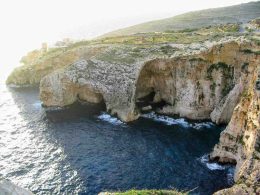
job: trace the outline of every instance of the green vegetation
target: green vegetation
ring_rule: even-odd
[[[90,57],[98,55],[100,60],[105,60],[109,62],[127,63],[129,64],[135,62],[137,58],[145,58],[148,54],[157,57],[162,57],[166,56],[169,57],[175,53],[178,49],[169,44],[180,44],[201,43],[207,41],[217,41],[224,37],[231,35],[233,36],[240,36],[240,34],[234,31],[239,28],[239,24],[227,24],[225,25],[208,26],[204,28],[191,28],[178,31],[157,32],[145,33],[140,33],[126,36],[108,37],[90,40],[83,40],[72,43],[64,47],[60,47],[50,48],[46,51],[40,50],[35,50],[29,53],[20,60],[25,66],[38,67],[38,69],[42,69],[42,67],[61,68],[65,66],[64,62],[66,61],[68,66],[76,58],[75,54],[80,52],[74,52],[84,49],[90,51],[85,53]],[[120,50],[124,51],[126,55],[114,55],[120,51]],[[58,63],[53,59],[61,59]],[[107,49],[109,47],[114,47],[114,49]],[[101,52],[104,50],[109,52]],[[249,50],[244,52],[250,52]],[[125,58],[121,57],[125,56]]]
[[[240,25],[237,21],[234,23],[223,24],[210,22],[203,24],[203,28],[198,25],[193,26],[185,25],[193,22],[197,23],[196,18],[200,12],[194,12],[173,18],[179,18],[180,22],[184,18],[191,17],[189,21],[185,21],[185,24],[183,28],[163,28],[158,31],[139,33],[129,35],[125,34],[118,36],[103,36],[99,38],[91,40],[82,40],[75,42],[71,42],[65,46],[50,48],[45,47],[42,49],[31,51],[20,60],[25,65],[14,70],[7,80],[7,84],[15,83],[32,84],[39,83],[42,77],[58,69],[63,69],[71,64],[81,57],[85,59],[93,59],[115,64],[128,64],[141,63],[148,59],[165,58],[169,58],[179,53],[184,53],[182,46],[188,49],[186,50],[198,50],[201,48],[190,48],[186,47],[186,44],[197,43],[205,43],[205,41],[218,41],[224,38],[232,38],[242,36],[239,31]],[[256,34],[250,33],[242,34],[260,46],[260,41]],[[243,7],[242,14],[247,13],[252,7],[252,3],[241,6]],[[232,75],[229,69],[223,69],[224,75],[227,80]],[[259,55],[260,51],[251,51],[249,49],[241,52],[252,53]],[[203,59],[194,59],[190,59],[191,62],[199,60],[199,61],[203,61]],[[228,92],[231,88],[224,88],[224,93]],[[208,79],[212,79],[212,76],[209,70]],[[254,16],[255,11],[254,10],[248,17]],[[203,13],[211,14],[206,9]],[[226,11],[231,8],[220,8]],[[20,82],[15,78],[23,78]],[[257,7],[260,3],[253,3]],[[166,23],[162,23],[163,27]]]
[[[193,32],[199,29],[197,28],[186,28],[188,29],[179,30],[179,32],[183,33],[188,32]]]
[[[233,70],[232,66],[227,65],[226,63],[220,62],[216,64],[213,64],[208,68],[207,73],[207,78],[210,80],[214,79],[213,78],[212,76],[213,70],[221,70],[223,74],[224,78],[233,78]]]
[[[235,139],[235,137],[234,136],[230,134],[225,134],[228,136],[229,140],[230,140],[234,141]]]
[[[114,44],[152,44],[173,43],[178,43],[187,44],[197,42],[203,42],[207,40],[218,40],[224,36],[228,36],[230,35],[235,36],[239,36],[238,29],[239,31],[239,24],[227,24],[225,25],[209,26],[204,28],[196,29],[187,29],[179,31],[152,32],[146,33],[139,33],[131,35],[115,36],[107,37],[103,37],[99,39],[91,41],[91,43]]]
[[[228,24],[226,25],[209,26],[201,29],[186,29],[182,31],[161,32],[159,33],[155,32],[151,33],[139,33],[134,35],[113,37],[108,37],[90,40],[83,40],[72,43],[65,47],[61,47],[49,48],[47,51],[43,50],[35,50],[29,53],[20,60],[26,66],[44,67],[48,66],[53,67],[63,67],[64,63],[56,63],[54,59],[60,59],[62,62],[66,59],[69,64],[73,62],[75,52],[73,51],[89,48],[89,52],[85,54],[91,56],[100,55],[100,60],[107,60],[110,62],[117,62],[121,63],[125,61],[125,63],[133,63],[136,58],[142,58],[146,56],[148,49],[150,54],[170,57],[178,49],[169,45],[170,43],[179,44],[188,44],[198,42],[203,42],[207,40],[212,40],[217,41],[223,37],[228,36],[228,32],[232,30],[236,24]],[[121,50],[128,54],[126,58],[117,59],[119,55],[115,56],[118,51],[115,50]],[[105,54],[100,54],[110,46],[115,48]],[[232,36],[239,36],[239,33],[233,33]]]
[[[250,96],[250,93],[249,95],[248,90],[244,90],[242,94],[242,97],[246,97],[245,98]]]
[[[245,142],[243,140],[243,135],[237,137],[237,142],[244,146],[245,144]]]
[[[211,92],[211,96],[215,96],[216,83],[214,81],[210,86]]]
[[[256,45],[260,46],[260,37],[258,36],[252,36],[248,37],[248,39],[255,43]]]
[[[253,151],[253,156],[252,154],[253,159],[260,160],[260,159],[255,151],[254,153]]]
[[[245,72],[248,73],[248,69],[249,63],[244,63],[241,68],[243,69],[241,70]]]
[[[242,52],[250,54],[254,52],[253,51],[249,49],[245,49],[243,50],[242,51]]]
[[[179,192],[175,190],[128,190],[130,191],[122,192],[118,192],[112,194],[114,195],[186,195],[189,193]]]
[[[163,46],[160,48],[163,53],[169,56],[176,51],[176,49],[169,45],[164,45],[166,46]]]
[[[248,32],[253,32],[255,30],[248,27],[245,27],[245,30]]]
[[[201,58],[192,58],[188,61],[192,62],[195,61],[201,61],[205,62],[205,60]]]
[[[199,102],[202,102],[203,101],[205,97],[203,93],[199,95]]]
[[[222,90],[222,95],[224,98],[227,94],[228,96],[228,94],[232,89],[234,87],[232,83],[232,80],[231,82],[227,82],[226,86],[225,84],[224,87]]]
[[[221,24],[235,23],[242,22],[246,22],[259,17],[260,15],[260,1],[252,2],[244,4],[227,7],[211,9],[204,10],[192,12],[187,13],[169,18],[165,19],[148,22],[129,27],[117,30],[106,34],[101,37],[121,36],[124,35],[129,35],[138,33],[157,32],[169,32],[181,30],[184,32],[193,32],[194,29],[198,28],[202,28],[211,25],[215,26]],[[229,32],[234,32],[239,29],[235,28]]]
[[[258,50],[259,51],[254,51],[249,49],[245,49],[241,51],[248,54],[253,54],[260,55],[260,51]]]
[[[233,87],[233,81],[234,69],[233,67],[226,64],[222,62],[220,62],[216,64],[213,64],[208,68],[207,73],[207,79],[212,80],[213,82],[211,86],[210,87],[212,95],[214,95],[215,90],[216,86],[216,83],[213,81],[213,77],[212,74],[214,70],[219,71],[219,69],[222,73],[223,77],[225,80],[225,84],[222,90],[222,96],[225,97]]]

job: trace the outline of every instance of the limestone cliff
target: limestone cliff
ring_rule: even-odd
[[[45,76],[55,71],[55,70],[62,69],[68,66],[82,57],[90,57],[94,55],[104,47],[100,46],[96,46],[86,47],[82,47],[54,48],[47,51],[41,51],[36,50],[27,54],[27,55],[23,57],[21,61],[24,65],[16,68],[8,77],[6,82],[9,86],[11,84],[21,86],[35,85],[39,85],[41,79]]]
[[[237,162],[235,177],[236,185],[230,189],[224,190],[215,194],[260,194],[260,89],[259,85],[260,81],[260,57],[255,57],[256,66],[249,65],[248,69],[247,76],[243,78],[244,82],[244,89],[239,103],[236,107],[233,113],[232,118],[227,127],[221,134],[220,141],[215,147],[214,150],[210,156],[220,162]]]
[[[228,124],[227,128],[221,135],[220,141],[210,156],[215,161],[237,163],[236,178],[237,185],[233,188],[219,193],[232,193],[239,192],[247,194],[259,193],[259,144],[260,140],[259,125],[259,91],[260,87],[259,70],[259,45],[247,40],[243,37],[223,39],[217,42],[209,42],[190,44],[178,44],[130,45],[110,44],[90,45],[58,53],[57,57],[49,56],[43,63],[51,62],[50,68],[56,63],[56,68],[47,69],[42,67],[38,60],[30,65],[16,71],[9,77],[8,83],[19,84],[31,84],[40,83],[40,97],[45,107],[62,107],[72,104],[77,101],[85,101],[93,103],[105,102],[107,111],[119,117],[122,121],[129,122],[137,119],[144,108],[151,108],[160,113],[170,115],[177,115],[193,119],[209,119],[218,124]],[[19,71],[24,71],[24,75],[30,75],[23,80]],[[69,60],[65,60],[68,53],[72,56]]]
[[[258,46],[242,39],[237,39],[216,43],[201,52],[192,51],[189,55],[181,53],[170,58],[161,58],[140,60],[130,66],[123,63],[117,64],[105,62],[97,58],[85,59],[77,62],[60,72],[53,73],[43,78],[40,87],[41,99],[46,106],[62,106],[71,104],[79,99],[96,103],[104,101],[109,112],[117,115],[122,121],[131,121],[137,119],[141,110],[138,103],[142,102],[151,105],[158,103],[162,103],[157,112],[173,115],[175,114],[192,119],[210,119],[217,123],[230,123],[225,131],[221,134],[220,143],[216,146],[210,158],[225,163],[237,163],[236,174],[236,184],[233,188],[218,192],[220,194],[236,193],[247,194],[259,193],[260,159],[259,104],[259,62]]]
[[[101,54],[91,58],[83,58],[61,71],[57,71],[48,75],[41,80],[40,89],[41,100],[45,106],[64,106],[72,104],[79,99],[95,103],[104,101],[109,112],[116,115],[122,120],[127,122],[137,119],[141,109],[137,104],[144,98],[152,94],[153,98],[143,103],[150,104],[160,103],[164,106],[157,108],[157,112],[172,115],[178,114],[178,115],[192,119],[210,119],[217,123],[228,123],[232,115],[234,108],[238,102],[242,93],[247,70],[249,66],[256,66],[255,59],[256,53],[249,54],[244,51],[253,47],[249,42],[238,40],[232,40],[213,44],[203,51],[191,51],[191,54],[182,53],[170,58],[155,57],[150,55],[143,59],[134,61],[132,64],[112,61],[104,61]],[[112,52],[111,48],[107,48],[106,53]],[[117,52],[113,46],[113,52]],[[117,58],[124,54],[120,54]]]

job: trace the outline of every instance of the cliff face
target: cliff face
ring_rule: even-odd
[[[44,105],[49,106],[65,106],[71,104],[79,99],[95,103],[105,101],[107,109],[111,113],[116,115],[122,120],[127,122],[137,119],[142,108],[140,101],[144,105],[154,105],[159,102],[161,106],[156,108],[156,111],[165,114],[173,115],[175,114],[192,119],[210,119],[217,123],[228,123],[231,118],[233,111],[239,100],[243,90],[247,69],[252,66],[256,66],[254,59],[256,54],[247,54],[245,50],[253,47],[247,42],[232,41],[218,43],[204,51],[200,52],[194,52],[189,55],[180,55],[170,58],[161,58],[142,60],[138,60],[134,63],[130,65],[129,64],[108,62],[100,59],[100,55],[93,58],[86,58],[76,62],[64,70],[55,72],[46,76],[41,80],[40,89],[40,95]],[[148,95],[151,99],[147,100]]]
[[[105,102],[107,111],[117,116],[123,121],[127,122],[136,120],[144,109],[151,108],[157,112],[169,115],[178,115],[192,119],[209,119],[218,124],[228,124],[227,128],[221,135],[219,144],[215,146],[210,158],[224,163],[229,162],[237,164],[236,175],[235,179],[237,183],[233,188],[219,193],[259,193],[259,185],[260,171],[259,162],[260,157],[259,106],[260,85],[259,66],[259,45],[253,43],[242,38],[235,38],[212,43],[184,45],[155,45],[151,47],[137,46],[107,45],[91,46],[75,49],[58,54],[61,59],[65,59],[66,52],[70,52],[73,57],[69,60],[72,64],[61,63],[55,71],[42,68],[36,79],[32,81],[20,81],[21,75],[15,71],[10,77],[8,82],[16,84],[27,84],[40,82],[40,97],[44,105],[48,107],[63,107],[71,104],[79,100],[94,103]],[[24,72],[39,70],[33,66],[27,66]],[[55,57],[49,58],[55,62]]]
[[[49,51],[34,51],[27,54],[27,56],[23,57],[21,61],[26,65],[24,65],[16,68],[7,79],[6,83],[9,84],[17,85],[21,86],[25,85],[38,85],[43,77],[59,69],[63,69],[79,59],[83,57],[88,58],[93,56],[104,48],[103,46],[94,46],[90,47],[68,48],[55,48]]]
[[[40,85],[40,93],[43,103],[47,106],[63,106],[71,104],[79,99],[95,103],[104,101],[109,112],[117,115],[122,121],[131,121],[138,118],[143,106],[151,105],[158,112],[171,115],[175,114],[192,119],[210,119],[217,123],[229,123],[226,129],[221,135],[219,144],[215,146],[210,158],[225,163],[237,163],[235,179],[237,183],[233,188],[219,192],[219,194],[237,193],[248,194],[259,193],[260,147],[259,115],[260,105],[259,97],[260,93],[259,55],[256,51],[257,47],[249,42],[236,40],[216,44],[202,52],[194,52],[189,55],[180,55],[170,58],[159,58],[145,61],[139,61],[134,64],[114,64],[92,58],[76,62],[63,71],[53,73],[43,78]],[[157,103],[160,107],[154,107]]]
[[[93,103],[100,103],[105,100],[106,107],[112,114],[116,114],[124,121],[131,121],[136,119],[137,115],[134,111],[134,107],[135,105],[133,100],[131,100],[132,96],[131,96],[134,84],[134,77],[135,71],[133,66],[120,65],[116,65],[100,61],[88,60],[81,60],[68,67],[65,71],[52,73],[53,74],[48,75],[41,80],[40,87],[40,96],[44,105],[49,107],[54,106],[64,106],[69,105],[78,100],[87,101]]]
[[[215,147],[213,152],[211,153],[210,157],[219,161],[220,162],[237,162],[236,169],[235,180],[238,184],[230,189],[221,191],[217,194],[260,194],[260,89],[259,85],[260,81],[260,68],[259,64],[260,60],[259,57],[255,57],[255,62],[257,66],[250,65],[248,68],[247,76],[242,79],[245,86],[239,103],[236,107],[233,113],[232,118],[227,127],[221,134],[220,141]]]
[[[175,114],[192,119],[211,119],[217,123],[226,123],[230,120],[232,113],[228,111],[233,109],[238,100],[239,96],[228,98],[230,91],[233,93],[238,93],[236,85],[241,75],[243,63],[249,63],[242,51],[242,49],[245,45],[232,41],[231,42],[218,44],[199,54],[174,58],[167,60],[156,60],[145,65],[140,74],[137,84],[136,97],[137,99],[152,92],[155,92],[154,102],[163,101],[167,104],[158,112],[165,114]],[[241,60],[236,57],[242,55]]]

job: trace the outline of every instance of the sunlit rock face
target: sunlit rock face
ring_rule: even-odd
[[[134,76],[135,72],[132,67],[121,65],[116,66],[113,64],[105,63],[101,61],[80,60],[76,62],[68,68],[61,72],[55,72],[43,78],[40,84],[40,97],[44,105],[48,107],[55,106],[63,107],[71,104],[78,100],[94,103],[100,103],[105,100],[107,110],[116,115],[123,121],[132,121],[137,119],[138,113],[136,113],[134,108],[135,104],[131,102],[131,95],[134,84]]]
[[[28,63],[31,65],[26,65],[19,67],[18,67],[11,73],[7,79],[6,83],[9,84],[20,85],[18,86],[25,85],[38,85],[40,81],[45,75],[49,74],[58,69],[69,65],[79,58],[79,53],[70,51],[68,51],[63,53],[46,60],[43,59],[36,63],[35,64],[34,59],[30,59]]]
[[[154,103],[163,102],[165,105],[156,111],[168,115],[178,115],[192,119],[210,119],[218,124],[226,124],[230,121],[234,108],[238,103],[248,79],[248,75],[251,75],[251,67],[257,67],[258,60],[258,55],[253,53],[244,52],[251,48],[257,49],[248,42],[232,41],[216,44],[205,51],[194,55],[186,55],[169,59],[158,59],[148,62],[142,67],[137,81],[135,95],[135,100],[141,99],[153,93],[153,98],[148,101]]]
[[[81,78],[77,78],[77,76],[71,71],[63,72],[65,71],[57,71],[43,78],[40,84],[40,89],[41,99],[43,102],[44,106],[51,107],[57,106],[59,107],[63,107],[74,103],[75,101],[80,100],[86,101],[90,103],[100,103],[103,101],[103,97],[96,87],[90,85],[85,79]],[[86,61],[80,61],[75,64],[75,66],[81,69],[86,65]]]
[[[221,162],[236,162],[237,164],[235,177],[236,185],[229,189],[218,192],[217,194],[259,194],[260,192],[259,180],[260,176],[260,93],[257,83],[259,79],[260,60],[258,56],[255,59],[257,66],[249,66],[248,76],[245,82],[245,87],[239,103],[236,107],[233,113],[232,118],[225,131],[221,133],[220,142],[215,146],[214,150],[210,156],[212,159],[216,159]]]
[[[43,78],[40,86],[41,100],[43,101],[45,106],[65,106],[73,103],[77,100],[77,96],[78,86],[72,82],[72,81],[65,73],[61,72],[56,72],[49,76],[48,75],[48,79],[45,77]]]
[[[200,55],[196,56],[188,56],[175,58],[168,60],[156,60],[145,66],[140,75],[137,83],[136,98],[140,98],[148,93],[155,92],[153,103],[164,101],[166,105],[161,109],[157,111],[164,114],[173,115],[175,114],[192,119],[210,119],[210,114],[214,109],[233,87],[236,80],[240,75],[234,75],[234,69],[240,66],[229,65],[222,62],[217,62],[216,64],[212,61]],[[227,115],[228,119],[232,115]],[[213,115],[214,119],[218,117]]]
[[[203,52],[188,55],[184,54],[171,58],[159,58],[145,61],[141,60],[133,64],[116,64],[94,58],[82,60],[76,62],[64,70],[59,72],[55,72],[43,78],[40,85],[40,95],[44,105],[49,106],[64,106],[69,105],[78,100],[78,99],[94,103],[98,103],[104,99],[107,109],[111,113],[116,115],[122,120],[128,122],[137,119],[142,109],[139,105],[139,102],[143,102],[145,106],[160,104],[160,106],[155,108],[157,112],[170,115],[178,115],[192,119],[210,119],[219,124],[224,123],[228,123],[232,115],[234,107],[237,105],[244,87],[244,81],[247,77],[248,67],[255,61],[252,61],[254,54],[250,55],[243,50],[253,47],[248,42],[244,42],[231,40],[217,43]],[[149,95],[150,99],[144,100]]]
[[[142,111],[153,109],[157,112],[169,115],[177,115],[193,119],[209,119],[218,124],[228,124],[227,128],[221,135],[219,144],[215,146],[214,150],[210,156],[214,160],[225,163],[237,163],[236,178],[237,183],[242,183],[229,190],[224,191],[219,193],[239,193],[258,194],[259,185],[259,152],[259,111],[260,82],[259,63],[259,46],[243,39],[232,39],[209,44],[203,44],[203,49],[198,51],[196,46],[193,51],[192,46],[188,49],[184,47],[183,51],[168,57],[150,53],[157,47],[148,50],[144,49],[141,57],[129,49],[131,45],[124,48],[115,46],[103,48],[101,53],[87,54],[91,49],[85,50],[85,54],[80,56],[75,62],[62,69],[52,72],[41,79],[40,86],[40,97],[44,105],[48,107],[57,106],[62,107],[72,104],[77,101],[84,101],[92,103],[105,103],[107,111],[119,117],[122,121],[129,122],[137,119]],[[247,187],[250,191],[245,191]]]
[[[102,46],[93,46],[89,47],[69,48],[55,48],[48,52],[40,51],[36,50],[29,53],[20,60],[24,65],[16,68],[8,77],[6,83],[9,85],[27,86],[29,85],[38,86],[42,78],[47,75],[57,70],[65,68],[69,66],[76,61],[82,58],[89,58],[96,55],[99,52],[105,48]]]

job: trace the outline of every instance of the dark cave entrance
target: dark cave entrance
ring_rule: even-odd
[[[91,118],[94,116],[98,115],[103,112],[106,111],[106,106],[105,101],[102,101],[98,103],[92,103],[85,101],[79,100],[74,103],[70,105],[66,106],[62,108],[46,108],[45,111],[45,118],[52,122],[56,122],[71,121],[80,119],[85,118]]]
[[[89,117],[90,118],[94,116],[98,115],[103,112],[106,111],[106,103],[103,94],[96,90],[88,86],[83,86],[79,91],[77,95],[76,93],[77,100],[72,104],[63,107],[58,109],[50,107],[45,109],[46,113],[46,118],[51,121],[53,122],[71,120],[75,120],[79,118]]]
[[[153,91],[148,94],[148,95],[141,97],[136,100],[136,106],[141,113],[146,113],[152,111],[152,110],[155,111],[159,109],[162,109],[167,103],[163,100],[161,100],[157,102],[155,101],[155,97],[156,93]]]
[[[172,67],[170,63],[166,61],[157,59],[146,63],[140,72],[136,85],[135,103],[137,110],[141,113],[146,113],[152,111],[158,112],[164,108],[164,107],[169,105],[173,105],[175,98],[175,82],[172,74],[171,67]]]

